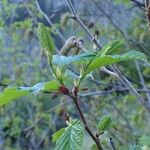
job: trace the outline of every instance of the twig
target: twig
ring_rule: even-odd
[[[104,67],[102,67],[101,70],[102,71],[106,73],[115,77],[119,78],[119,76],[115,73],[111,71]]]
[[[142,74],[138,63],[136,60],[135,63],[139,77],[141,82],[144,89],[145,90],[147,90],[147,86],[146,85]],[[150,93],[146,93],[147,99],[149,102],[150,104]]]
[[[150,0],[145,0],[145,13],[147,17],[148,23],[148,28],[150,31]]]
[[[48,128],[48,130],[47,128],[41,136],[41,138],[39,142],[37,143],[36,148],[39,149],[43,143],[46,137],[50,131],[50,128]]]
[[[84,125],[84,127],[85,129],[94,141],[96,143],[98,150],[103,150],[103,149],[100,143],[99,138],[94,135],[88,126],[88,125],[84,117],[83,113],[81,109],[78,101],[79,99],[78,100],[78,95],[77,91],[79,91],[75,88],[74,87],[73,95],[69,94],[68,96],[72,99],[79,113],[81,119]]]
[[[133,132],[133,130],[132,125],[131,125],[129,120],[128,119],[126,113],[125,115],[123,111],[122,113],[122,107],[121,110],[117,107],[119,106],[115,106],[117,105],[112,101],[107,102],[114,108],[121,117],[125,120],[127,127],[132,134]]]
[[[37,22],[37,20],[34,16],[27,3],[25,0],[21,0],[24,5],[26,8],[29,14],[34,21],[36,24]]]
[[[8,84],[0,83],[0,86],[6,87],[9,86]]]
[[[90,92],[83,94],[79,94],[80,97],[85,97],[92,96],[103,95],[112,94],[114,92],[125,92],[130,90],[127,88],[123,88],[121,89],[114,89],[106,91],[102,91]],[[150,90],[141,89],[137,89],[135,90],[141,93],[150,93]]]
[[[54,27],[53,24],[53,23],[49,18],[43,11],[40,6],[38,0],[35,0],[35,1],[37,8],[39,11],[44,17],[49,24],[50,25]],[[59,36],[61,40],[65,43],[65,39],[66,40],[59,30],[58,30],[55,28],[54,28],[56,32]]]
[[[93,43],[95,43],[96,46],[101,49],[102,47],[102,46],[96,39],[89,31],[87,27],[85,25],[80,19],[77,14],[75,9],[71,1],[69,0],[67,0],[67,2],[71,12],[72,12],[73,16],[71,17],[77,22],[78,22],[82,29],[84,29],[85,33],[86,32],[90,39],[91,41],[92,39]]]
[[[35,17],[32,11],[29,7],[26,1],[25,0],[21,0],[22,2],[25,6],[29,14],[35,23],[38,24],[37,18]],[[53,24],[48,17],[47,18],[48,20],[46,21],[50,24],[49,25],[53,25]],[[42,13],[42,9],[41,11],[40,5],[36,4],[39,6],[37,7],[40,13]],[[56,51],[59,52],[58,48],[55,46]],[[60,35],[58,33],[59,31],[56,29],[55,29],[58,35]],[[51,24],[49,23],[51,22]],[[38,1],[37,2],[38,4]],[[44,12],[43,11],[43,13],[44,13]],[[42,14],[42,15],[43,15],[44,14]],[[46,15],[46,14],[45,13],[45,15]],[[61,34],[62,33],[60,33],[60,34]],[[60,38],[61,38],[61,37],[60,36]]]
[[[136,0],[130,0],[133,2],[138,6],[141,8],[145,8],[145,5],[142,3]]]
[[[141,96],[132,85],[122,74],[118,68],[114,65],[113,66],[113,67],[115,71],[118,75],[120,78],[120,79],[124,85],[125,86],[126,86],[133,95],[137,97],[139,103],[143,105],[143,107],[144,105],[146,109],[150,112],[150,106],[149,102],[144,100]]]
[[[110,139],[110,144],[112,148],[112,150],[116,150],[114,143],[112,138],[110,136],[109,141]]]
[[[24,129],[23,132],[26,132],[31,130],[35,128],[36,124],[37,126],[39,122],[44,119],[44,116],[42,116],[38,119],[36,119],[38,120],[34,122],[36,123],[34,123],[30,126]],[[58,105],[57,105],[50,109],[45,112],[48,113],[56,109],[57,108],[61,107],[67,104],[72,103],[72,101],[67,101],[69,102],[62,103]]]

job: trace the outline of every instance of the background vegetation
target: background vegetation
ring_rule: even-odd
[[[81,44],[81,48],[73,47],[63,53],[66,55],[72,55],[77,53],[81,53],[85,50],[90,52],[97,48],[91,41],[80,25],[70,17],[71,13],[65,0],[38,0],[1,0],[0,3],[0,91],[3,91],[6,87],[11,85],[24,86],[32,86],[40,82],[45,82],[53,79],[53,74],[50,68],[46,57],[39,44],[37,31],[38,21],[48,27],[54,40],[56,48],[56,55],[61,50],[68,38],[75,36],[75,39]],[[121,40],[125,43],[124,52],[131,50],[136,50],[146,54],[148,60],[122,62],[117,64],[124,75],[141,95],[145,101],[150,101],[150,66],[149,62],[150,50],[150,32],[148,28],[148,20],[145,14],[145,4],[142,0],[74,0],[74,6],[79,16],[88,29],[98,40],[104,47],[109,41]],[[83,81],[80,94],[81,100],[80,105],[84,113],[86,119],[90,127],[95,131],[96,124],[106,115],[110,115],[112,119],[113,124],[111,128],[101,136],[101,142],[104,149],[112,149],[112,141],[117,150],[127,150],[150,149],[150,132],[149,128],[150,124],[150,119],[148,110],[138,102],[137,98],[129,92],[128,88],[123,85],[118,78],[113,75],[108,74],[104,68],[96,71]],[[66,119],[69,115],[73,118],[79,119],[78,113],[72,102],[68,97],[60,95],[56,93],[43,93],[26,96],[1,107],[0,108],[0,149],[5,150],[43,150],[54,149],[55,144],[52,140],[52,135],[61,128],[66,126]],[[92,149],[90,145],[95,144],[86,132],[86,137],[82,149]],[[75,75],[68,71],[68,84],[71,89],[73,79]],[[72,69],[78,74],[76,66]],[[112,71],[110,67],[107,68]]]

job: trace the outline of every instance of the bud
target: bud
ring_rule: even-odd
[[[78,89],[75,85],[72,90],[73,95],[76,96],[77,96],[78,90]]]
[[[68,87],[67,89],[66,87],[62,85],[62,86],[59,87],[59,91],[65,95],[68,95],[69,93]]]
[[[55,69],[55,72],[59,81],[62,83],[63,83],[63,79],[62,68],[59,68],[58,65]]]

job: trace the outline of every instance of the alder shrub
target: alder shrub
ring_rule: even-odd
[[[56,150],[77,150],[82,149],[82,146],[85,135],[86,130],[90,137],[94,140],[95,144],[91,146],[91,150],[98,149],[103,150],[103,145],[101,142],[101,137],[104,132],[109,129],[113,126],[112,119],[110,115],[104,116],[97,124],[95,130],[95,134],[91,131],[86,121],[82,112],[82,109],[79,104],[79,98],[78,100],[80,89],[84,88],[81,83],[95,70],[105,66],[124,61],[132,61],[137,59],[140,60],[144,60],[147,58],[143,53],[133,50],[123,54],[124,44],[122,41],[118,40],[113,41],[104,46],[100,51],[83,52],[79,54],[70,56],[64,56],[60,54],[55,56],[55,45],[51,36],[48,28],[41,23],[38,23],[38,35],[40,44],[46,55],[48,60],[49,66],[53,73],[53,80],[45,82],[41,82],[36,84],[31,87],[23,87],[11,86],[7,87],[4,91],[0,93],[0,106],[4,105],[14,100],[27,95],[31,94],[36,94],[40,92],[55,92],[64,95],[68,96],[74,103],[81,119],[67,118],[66,121],[67,127],[61,129],[54,134],[53,134],[52,138],[56,145]],[[70,68],[69,65],[76,65],[78,69],[79,75],[75,74]],[[67,82],[69,77],[73,78],[72,79],[72,85],[71,89]],[[112,142],[112,147],[114,146]]]

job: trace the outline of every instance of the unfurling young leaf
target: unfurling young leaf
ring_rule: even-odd
[[[110,128],[112,124],[112,120],[110,116],[108,115],[109,116],[105,116],[101,121],[101,123],[100,121],[97,127],[99,133],[101,133],[105,131]]]
[[[104,46],[100,52],[99,51],[98,56],[107,55],[117,54],[119,50],[120,51],[123,50],[124,46],[124,45],[123,41],[119,40],[115,40],[115,41],[110,42]]]
[[[84,133],[84,129],[83,125],[79,120],[73,119],[74,120],[70,120],[67,127],[66,127],[64,132],[64,129],[61,130],[55,133],[52,137],[53,137],[53,141],[56,141],[56,146],[55,150],[80,150],[83,143]]]
[[[38,35],[41,46],[44,50],[45,51],[50,62],[52,61],[52,57],[54,53],[55,47],[52,37],[51,38],[50,33],[48,29],[48,28],[41,23],[39,23],[38,26]]]
[[[63,84],[64,76],[63,72],[63,68],[61,68],[57,66],[57,67],[54,68],[55,72],[55,73],[57,76],[58,81],[62,84]]]

